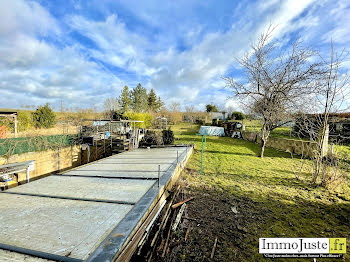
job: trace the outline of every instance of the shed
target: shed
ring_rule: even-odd
[[[17,122],[18,112],[16,111],[0,111],[0,117],[3,117],[12,119],[14,122],[14,129],[15,137],[17,137]]]

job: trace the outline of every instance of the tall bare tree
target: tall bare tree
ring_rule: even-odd
[[[194,121],[195,115],[195,110],[193,105],[189,105],[185,107],[186,113],[187,118],[188,118],[191,123],[191,129]]]
[[[169,109],[170,112],[169,112],[168,116],[173,123],[176,124],[178,122],[182,121],[182,119],[181,106],[179,102],[174,102],[170,104]]]
[[[338,160],[339,156],[335,154],[329,154],[328,149],[330,124],[334,129],[336,123],[342,115],[341,113],[349,109],[350,89],[350,77],[348,72],[342,70],[341,66],[346,52],[335,53],[331,44],[331,50],[329,59],[322,59],[323,63],[323,69],[317,82],[317,88],[315,94],[308,101],[307,111],[300,112],[297,119],[295,129],[298,136],[305,137],[313,141],[316,147],[313,151],[312,159],[314,164],[312,180],[313,185],[319,182],[324,187],[335,186],[336,182],[341,181],[343,171]],[[338,140],[350,139],[350,137],[345,137],[340,135],[337,139],[332,141],[334,143],[341,142]]]
[[[232,77],[225,77],[228,86],[232,87],[234,94],[247,106],[261,117],[262,121],[261,134],[261,144],[260,157],[264,157],[264,150],[269,137],[272,130],[290,121],[290,115],[296,111],[302,100],[315,90],[315,80],[319,75],[320,67],[320,63],[314,63],[310,62],[315,53],[309,49],[302,47],[299,41],[296,41],[289,50],[282,52],[277,41],[272,41],[272,36],[274,29],[271,25],[266,32],[260,35],[259,41],[251,46],[251,51],[247,53],[238,61],[244,72],[246,78],[244,82],[238,82]]]
[[[108,118],[112,118],[114,112],[118,111],[119,107],[119,102],[117,98],[107,98],[104,102],[104,115]]]

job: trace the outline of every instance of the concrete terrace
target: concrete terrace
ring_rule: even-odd
[[[112,261],[130,256],[130,251],[127,247],[134,239],[144,224],[148,224],[161,208],[165,198],[165,190],[175,182],[192,151],[192,147],[172,147],[145,149],[139,149],[122,153],[73,169],[58,175],[53,175],[3,192],[0,196],[0,222],[1,226],[0,243],[0,261]]]

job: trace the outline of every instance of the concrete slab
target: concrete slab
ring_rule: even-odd
[[[64,173],[63,175],[75,176],[79,176],[100,177],[121,178],[129,178],[133,179],[137,178],[142,179],[157,179],[158,177],[158,172],[131,172],[111,171],[101,171],[97,170],[93,171],[87,170],[84,171],[76,169],[78,170],[74,170]],[[164,172],[162,172],[161,175],[162,176]]]
[[[53,260],[49,260],[36,257],[32,256],[9,251],[0,249],[0,262],[24,262],[22,261],[29,262],[54,262]]]
[[[118,158],[108,158],[102,163],[96,162],[97,166],[99,164],[115,164],[128,165],[132,164],[134,165],[145,164],[143,165],[152,164],[169,164],[169,165],[174,163],[174,158],[162,159],[146,158],[138,160],[139,159],[127,158],[122,158],[124,159]]]
[[[78,169],[80,171],[104,171],[133,172],[147,172],[151,171],[156,172],[158,171],[158,164],[145,164],[135,165],[131,164],[127,165],[113,164],[105,164],[102,162],[98,163],[100,164],[94,163],[92,163],[88,165],[86,165]],[[167,170],[169,168],[170,164],[160,164],[160,170],[163,171]]]
[[[36,197],[7,194],[1,194],[0,199],[0,222],[1,228],[0,243],[39,251],[64,256],[80,259],[85,259],[107,235],[133,207],[129,205],[125,205],[93,202]]]
[[[130,234],[136,229],[142,219],[157,200],[175,173],[177,155],[179,155],[179,163],[187,158],[185,147],[180,148],[140,149],[120,154],[85,165],[59,175],[52,176],[9,190],[9,194],[0,194],[0,244],[4,249],[6,245],[28,250],[27,254],[34,255],[28,251],[41,252],[62,258],[97,261],[112,261],[116,253],[131,236]],[[0,253],[8,258],[14,256],[14,261],[21,261],[24,255],[7,251],[0,249]],[[137,204],[133,205],[127,205],[92,201],[103,200],[128,201]],[[68,197],[93,200],[88,201],[61,199],[51,197]],[[158,164],[161,164],[161,171],[160,187],[158,187]],[[15,194],[31,194],[46,195],[43,197]]]
[[[152,159],[156,160],[161,159],[171,159],[176,160],[177,153],[180,157],[181,154],[185,153],[186,149],[186,147],[175,147],[170,149],[164,148],[153,148],[149,150],[147,149],[138,149],[131,151],[125,152],[121,154],[118,154],[112,157],[112,159],[128,158],[137,159]]]
[[[155,182],[151,180],[133,180],[113,179],[89,177],[71,177],[54,175],[24,185],[7,190],[6,192],[17,193],[35,194],[53,196],[62,197],[81,198],[93,200],[118,201],[136,203],[149,189]]]

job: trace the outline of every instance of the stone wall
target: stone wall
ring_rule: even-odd
[[[312,157],[312,152],[317,148],[317,144],[316,142],[293,139],[270,137],[269,137],[266,146],[269,147],[283,151],[300,155],[309,156],[307,157]],[[261,138],[259,134],[255,132],[251,132],[243,131],[242,133],[243,139],[260,144],[261,142]]]

